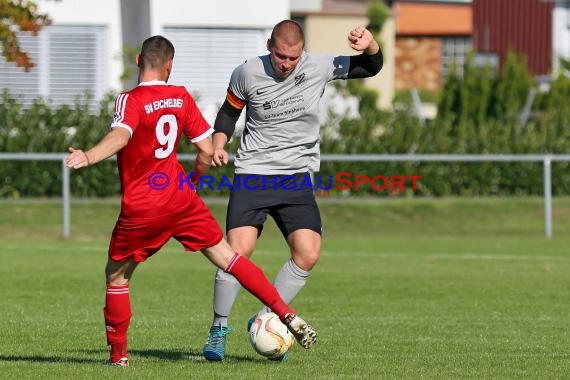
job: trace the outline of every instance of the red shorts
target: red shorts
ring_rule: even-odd
[[[136,262],[142,262],[155,253],[172,237],[179,241],[184,246],[186,251],[196,251],[214,246],[222,240],[223,234],[217,222],[213,217],[207,207],[197,195],[186,209],[177,214],[170,215],[163,218],[143,219],[135,219],[119,216],[111,237],[109,248],[109,257],[115,261],[123,261],[131,258]]]

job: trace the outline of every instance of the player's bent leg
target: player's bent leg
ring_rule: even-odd
[[[127,344],[127,333],[132,314],[129,293],[129,281],[138,263],[131,260],[120,262],[109,259],[106,269],[107,285],[105,301],[104,315],[106,330],[107,344],[111,347],[110,354],[110,358],[106,364],[123,367],[128,367]]]
[[[228,326],[228,318],[238,293],[241,286],[235,277],[222,269],[218,269],[215,280],[214,291],[214,314],[207,341],[203,349],[203,354],[207,361],[220,361],[224,359],[227,338],[227,334],[233,329]],[[251,255],[255,246],[257,235],[257,229],[253,227],[244,227],[230,230],[229,236],[233,237],[234,241],[239,241],[240,243],[236,243],[240,250],[246,253],[246,255]],[[233,249],[225,247],[225,251],[230,253],[232,258],[237,249]],[[212,262],[218,266],[217,259],[214,261],[209,257]],[[221,243],[223,247],[226,244]]]
[[[212,321],[212,326],[220,325],[226,327],[228,323],[228,317],[231,311],[233,305],[241,288],[241,286],[235,277],[219,268],[216,272],[214,288],[214,296],[213,305],[214,317]]]
[[[220,263],[222,269],[236,277],[243,287],[259,299],[274,312],[278,315],[295,337],[299,344],[306,348],[310,348],[316,342],[316,333],[312,327],[302,319],[296,315],[294,311],[283,301],[276,290],[267,279],[259,267],[254,264],[247,258],[235,253],[230,262],[226,264],[228,254],[227,250],[224,240],[214,247],[203,250],[204,254],[214,263]]]
[[[305,286],[311,270],[317,262],[320,256],[321,238],[320,234],[310,229],[298,229],[288,235],[287,240],[291,253],[291,258],[282,267],[277,274],[274,283],[275,287],[285,302],[290,304]],[[258,314],[259,315],[271,311],[264,307]]]
[[[243,256],[250,258],[252,255],[255,248],[259,232],[258,228],[253,226],[243,226],[241,227],[233,228],[228,231],[228,242],[234,251],[237,252]]]
[[[287,238],[287,242],[290,248],[292,258],[299,269],[307,272],[311,271],[318,261],[320,257],[321,241],[321,235],[313,230],[307,229],[299,229],[290,233]]]
[[[293,312],[283,301],[273,286],[265,276],[260,268],[258,267],[246,257],[240,255],[232,250],[228,243],[223,240],[215,246],[201,250],[208,259],[226,272],[234,276],[242,286],[266,305],[270,307],[278,315],[282,318],[287,314]]]
[[[320,256],[321,240],[321,235],[313,230],[307,229],[298,229],[289,234],[287,239],[291,252],[292,259],[285,265],[283,270],[278,275],[275,285],[279,292],[289,304],[294,299],[304,286],[311,270],[316,264]],[[298,342],[305,348],[309,348],[316,342],[317,336],[316,331],[307,323],[298,316],[286,322],[287,326]]]
[[[126,285],[129,281],[133,274],[138,264],[138,263],[133,260],[117,261],[111,260],[113,259],[108,259],[105,271],[107,283],[113,285]]]
[[[214,317],[212,322],[212,326],[222,326],[227,327],[228,323],[227,321],[232,308],[241,287],[236,278],[222,269],[218,269],[216,273],[214,289]],[[250,257],[255,247],[257,234],[257,228],[253,227],[241,227],[230,230],[228,235],[234,240],[228,241],[232,249],[230,254],[233,258],[233,253],[237,252],[244,256]]]
[[[228,264],[227,260],[231,252],[227,250],[229,245],[223,240],[215,246],[201,251],[213,262],[219,264],[220,268],[233,275],[245,289],[255,296],[279,316],[282,320],[291,315],[295,315],[294,311],[282,300],[276,290],[263,273],[262,270],[247,258],[236,253],[235,252]]]

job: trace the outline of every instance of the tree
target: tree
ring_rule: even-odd
[[[494,111],[496,116],[503,120],[517,120],[528,96],[529,91],[533,84],[533,78],[528,69],[527,58],[523,55],[518,55],[512,51],[508,51],[500,80],[497,85],[495,91]]]
[[[386,5],[384,1],[380,0],[370,0],[368,4],[368,14],[369,22],[368,29],[375,34],[379,35],[384,25],[390,16],[390,8]]]
[[[33,35],[37,35],[41,28],[51,23],[50,19],[47,15],[38,13],[36,3],[32,1],[22,0],[0,0],[0,41],[2,49],[2,54],[7,62],[14,62],[17,67],[22,67],[25,71],[29,71],[34,65],[28,54],[21,49],[17,35],[17,31],[31,32]]]

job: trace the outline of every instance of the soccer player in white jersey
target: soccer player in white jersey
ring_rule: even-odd
[[[284,20],[275,26],[267,43],[269,54],[249,59],[234,70],[231,77],[226,99],[216,117],[213,141],[215,150],[212,166],[222,166],[228,163],[228,155],[224,147],[233,134],[236,122],[245,106],[246,124],[235,160],[235,175],[227,212],[226,230],[229,243],[239,253],[250,258],[268,214],[274,218],[289,247],[291,255],[276,276],[274,284],[283,299],[290,303],[304,286],[311,271],[319,259],[321,243],[321,219],[311,186],[307,185],[310,173],[318,170],[320,162],[319,141],[319,103],[327,83],[335,79],[365,78],[375,75],[380,71],[383,61],[381,49],[369,30],[360,25],[349,32],[348,38],[351,48],[362,53],[354,56],[317,55],[304,52],[304,37],[302,28],[293,20]],[[214,298],[214,316],[208,339],[203,351],[204,357],[210,361],[224,360],[229,314],[241,286],[233,276],[218,269],[215,277]],[[270,310],[266,307],[257,314]]]

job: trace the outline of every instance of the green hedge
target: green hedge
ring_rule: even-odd
[[[65,153],[70,146],[83,149],[91,147],[107,133],[113,117],[114,107],[114,97],[110,93],[101,101],[98,113],[89,112],[89,98],[78,99],[74,106],[55,107],[42,100],[38,100],[26,110],[5,91],[1,96],[0,111],[0,152],[46,152]],[[24,196],[42,197],[61,196],[61,161],[0,161],[0,197],[16,198]],[[120,195],[120,186],[115,162],[109,160],[79,171],[71,171],[71,188],[73,196],[84,197],[102,197]],[[180,153],[194,153],[191,144],[182,142],[180,146]],[[218,175],[231,173],[231,167],[211,172]],[[193,162],[182,162],[187,170],[191,170]]]
[[[344,118],[337,124],[326,125],[321,145],[322,153],[460,154],[567,154],[570,149],[570,77],[560,74],[552,83],[549,92],[538,94],[533,104],[531,115],[526,124],[521,125],[519,118],[530,90],[535,85],[527,69],[525,59],[510,53],[500,75],[489,68],[474,67],[470,58],[464,68],[464,76],[460,79],[453,71],[448,77],[438,98],[438,116],[424,125],[413,115],[411,103],[395,112],[383,112],[370,105],[376,103],[376,96],[356,81],[350,81],[346,87],[354,95],[360,98],[360,119]],[[466,195],[537,195],[543,192],[543,163],[417,163],[398,162],[394,163],[321,163],[321,174],[328,176],[343,171],[369,176],[422,175],[415,191],[407,190],[403,194],[431,196]],[[553,162],[552,167],[553,193],[557,195],[568,195],[570,188],[570,173],[566,162]],[[368,195],[402,195],[402,192],[378,191],[366,186],[353,194]],[[332,189],[331,193],[346,193]]]
[[[500,77],[486,69],[475,69],[467,64],[464,77],[449,76],[438,99],[438,118],[421,125],[409,108],[389,113],[379,110],[375,106],[378,94],[365,88],[357,81],[349,81],[348,89],[360,99],[360,117],[356,119],[343,118],[338,122],[331,121],[324,126],[321,147],[322,153],[443,154],[521,154],[570,153],[570,78],[560,75],[552,84],[550,92],[538,94],[528,124],[520,126],[518,116],[532,83],[524,64],[512,56],[505,65],[505,70]],[[421,175],[416,191],[378,191],[366,186],[351,194],[389,196],[415,195],[430,196],[469,195],[537,195],[543,192],[542,163],[323,163],[319,175],[326,177],[341,172],[372,176]],[[107,133],[114,111],[113,95],[103,98],[98,114],[89,113],[87,99],[79,99],[74,106],[54,107],[40,100],[26,110],[5,92],[0,105],[0,152],[65,152],[68,146],[89,148]],[[0,197],[39,196],[61,196],[61,162],[0,161]],[[115,163],[110,161],[71,174],[72,195],[83,197],[119,195],[120,191]],[[553,193],[567,196],[570,192],[570,174],[567,163],[556,163],[552,165]],[[231,166],[221,169],[214,169],[209,173],[219,178],[223,175],[231,175]],[[191,144],[181,143],[181,153],[192,153]],[[223,192],[206,190],[201,193],[207,195],[227,194],[226,188]],[[235,152],[239,138],[234,138],[228,151]],[[344,194],[348,192],[332,189],[331,194]],[[192,162],[184,162],[185,167],[190,170]]]

